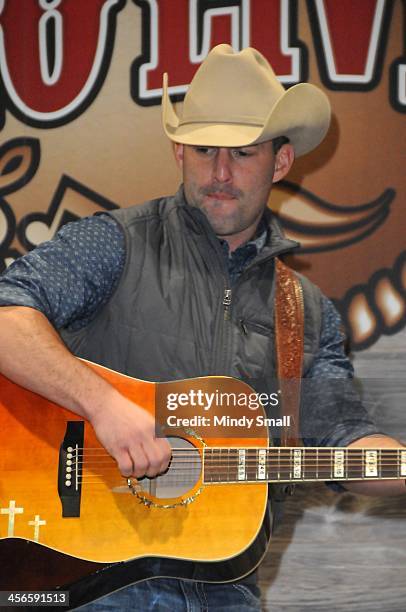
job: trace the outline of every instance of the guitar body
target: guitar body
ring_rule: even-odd
[[[162,559],[158,565],[160,575],[219,581],[236,579],[252,570],[260,561],[266,550],[269,528],[260,530],[267,513],[268,484],[264,483],[242,484],[204,484],[201,469],[185,491],[172,493],[158,496],[149,490],[140,491],[136,482],[128,483],[100,445],[90,424],[85,422],[81,439],[80,471],[67,472],[67,454],[76,444],[66,441],[67,431],[83,424],[83,419],[2,377],[0,381],[0,562],[2,567],[0,589],[50,589],[80,580],[75,605],[89,601],[119,587],[151,576],[152,559]],[[154,415],[157,384],[133,379],[93,364],[88,364],[123,393]],[[179,434],[197,458],[201,458],[205,442],[209,447],[268,446],[267,432],[262,429],[257,430],[258,437],[228,439],[217,437],[207,438],[205,430]],[[75,486],[75,479],[80,480],[79,494],[69,497]],[[188,385],[189,380],[165,385]],[[109,568],[110,584],[106,580],[105,568]]]

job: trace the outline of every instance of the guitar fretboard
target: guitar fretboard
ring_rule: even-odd
[[[393,479],[406,477],[406,450],[398,449],[387,449],[321,448],[316,447],[296,448],[275,447],[269,448],[219,448],[205,447],[204,452],[204,483],[257,482],[279,482],[331,480]]]

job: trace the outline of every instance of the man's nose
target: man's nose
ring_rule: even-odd
[[[232,177],[232,170],[231,165],[232,161],[229,155],[229,150],[226,148],[219,148],[215,157],[214,162],[213,174],[214,174],[213,178],[219,182],[227,182],[231,181]]]

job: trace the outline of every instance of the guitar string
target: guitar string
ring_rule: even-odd
[[[385,478],[397,480],[402,478],[397,475],[392,473],[386,474],[381,474],[373,476],[366,476],[362,474],[354,473],[348,473],[342,476],[336,476],[329,470],[325,471],[319,470],[315,472],[304,474],[300,477],[296,478],[291,477],[291,472],[286,470],[285,474],[281,471],[276,472],[268,471],[268,477],[276,481],[285,479],[289,479],[293,481],[298,480],[305,480],[309,478],[322,481],[327,480],[344,480],[348,477],[351,478],[368,479],[372,478],[383,479]],[[190,483],[192,487],[200,478],[200,470],[195,474],[186,474],[182,472],[174,474],[157,477],[162,479],[164,483],[179,482],[179,478],[186,479],[181,482]],[[227,476],[227,479],[233,479],[238,480],[237,473],[232,474],[227,470],[212,472],[205,472],[205,478],[218,478]],[[106,473],[96,473],[82,475],[78,478],[78,482],[84,482],[95,477],[107,477]],[[246,473],[246,479],[252,478],[256,479],[256,471],[252,474]],[[137,480],[143,480],[142,477]]]
[[[203,463],[210,465],[257,465],[263,463],[256,458],[251,458],[240,463],[238,458],[230,457],[214,457],[209,456],[202,458],[200,456],[194,458],[173,457],[169,465],[177,464],[190,465]],[[116,460],[111,456],[98,459],[92,458],[72,458],[70,465],[108,465]],[[321,458],[315,455],[306,458],[299,463],[302,465],[336,465],[336,461],[327,457]],[[295,465],[294,459],[287,457],[268,457],[262,462],[285,465]],[[381,457],[377,458],[377,464],[402,465],[402,461],[392,454],[391,456]],[[369,465],[371,462],[364,458],[350,458],[342,462],[343,465]]]
[[[326,471],[331,474],[334,462],[330,448],[316,451],[308,448],[305,453],[302,463],[304,470],[316,469],[319,473]],[[179,458],[178,452],[172,460],[168,474],[187,470],[194,471],[201,468],[201,461],[196,461],[187,457],[191,454],[200,456],[198,449],[188,449],[180,448],[172,451],[180,451],[182,457],[186,456],[186,460]],[[219,449],[214,449],[218,454],[205,456],[205,469],[223,469],[228,471],[239,468],[238,457],[233,457],[232,453],[239,449],[232,449],[231,454],[226,449],[227,457],[219,456]],[[83,462],[73,458],[73,464],[80,465],[89,470],[93,468],[116,469],[115,460],[103,449],[96,449],[104,454],[99,461],[95,461],[96,457],[89,461],[85,456]],[[379,467],[381,472],[386,469],[394,467],[399,468],[400,466],[398,449],[370,449],[371,450],[384,450],[379,459]],[[277,454],[289,454],[289,457],[267,457],[264,466],[269,470],[274,464],[282,470],[287,466],[291,468],[295,466],[291,456],[291,449],[280,449]],[[362,458],[363,449],[351,449],[350,455],[361,455],[361,457],[348,457],[344,463],[348,471],[355,467],[362,468],[367,462],[364,457],[361,464],[353,459]],[[256,457],[251,458],[248,456],[245,461],[245,466],[249,469],[254,464],[257,468],[258,462]],[[319,454],[328,455],[328,460],[325,464]],[[396,454],[396,461],[392,464],[392,458]],[[102,463],[108,459],[110,463]],[[257,449],[250,449],[251,453]],[[83,454],[79,454],[80,458],[83,458]],[[275,453],[275,447],[271,448]],[[316,459],[316,464],[312,463]]]
[[[184,469],[170,470],[167,472],[158,476],[160,478],[170,478],[173,474],[173,476],[181,474],[186,477],[195,474],[199,474],[203,472],[200,465],[192,469]],[[321,473],[332,474],[334,470],[329,466],[317,466],[317,468],[310,466],[302,471],[304,475],[310,471],[313,473]],[[226,465],[227,466],[216,466],[206,467],[204,471],[211,474],[218,473],[230,473],[230,466]],[[271,466],[260,466],[267,468],[268,473],[288,473],[295,472],[289,467],[277,466],[278,469],[275,469]],[[87,467],[86,471],[79,474],[79,478],[86,477],[90,477],[97,472]],[[115,472],[118,468],[113,466],[110,468],[105,469],[93,468],[99,470],[97,474],[106,474],[110,470]],[[390,474],[395,478],[401,478],[398,475],[393,473],[393,466],[385,466],[385,470],[390,470]],[[255,473],[258,471],[256,470],[245,470],[246,473]],[[349,473],[351,472],[357,474],[357,470],[352,469],[347,471]],[[238,473],[238,469],[236,466],[232,473]]]
[[[227,464],[240,464],[239,457],[231,456],[215,456],[208,454],[203,458],[197,453],[194,457],[182,456],[176,455],[172,457],[171,464],[177,463],[192,464],[198,460],[213,464],[225,462]],[[73,457],[70,461],[80,465],[87,463],[100,464],[115,461],[113,457],[109,455],[98,457],[89,457],[81,455],[78,457]],[[301,463],[306,464],[314,461],[318,464],[326,462],[330,464],[337,463],[335,457],[320,457],[320,454],[309,454],[301,459]],[[391,462],[395,459],[395,464],[401,464],[402,462],[397,453],[386,453],[377,457],[379,463]],[[265,458],[265,462],[284,463],[293,464],[296,460],[290,456],[285,456],[275,457],[269,456]],[[368,459],[362,456],[358,457],[349,456],[341,461],[346,464],[365,464],[370,463]],[[246,457],[244,463],[257,464],[260,460],[256,457]]]
[[[161,477],[168,477],[181,474],[185,476],[203,472],[202,467],[199,465],[192,468],[182,468],[172,469],[159,475]],[[326,473],[333,474],[335,470],[330,466],[315,466],[307,466],[301,471],[303,474],[316,473]],[[100,466],[86,469],[80,473],[84,476],[88,476],[97,471],[107,474],[110,472],[113,473],[118,470],[117,466],[106,467]],[[238,466],[205,466],[205,473],[211,473],[223,471],[227,471],[231,473],[238,473]],[[386,465],[377,470],[379,473],[401,478],[402,476],[399,471],[398,466],[394,465]],[[283,473],[294,472],[291,466],[275,466],[265,465],[260,468],[266,468],[269,473]],[[362,474],[365,472],[360,467],[352,467],[342,471],[346,473]],[[250,473],[257,472],[257,466],[253,469],[245,468],[245,472]],[[73,477],[76,473],[69,472]]]
[[[236,453],[232,453],[227,451],[215,452],[210,448],[206,448],[204,453],[206,456],[219,457],[229,456],[235,458],[240,456]],[[82,457],[84,456],[96,458],[103,458],[111,455],[106,451],[100,454],[94,454],[84,451],[76,452],[74,451],[69,454]],[[398,449],[388,449],[384,451],[381,449],[365,449],[367,452],[372,451],[377,451],[382,454],[382,456],[398,454]],[[180,452],[176,451],[171,453],[178,457],[189,457],[203,454],[198,451],[198,450],[185,453],[186,452]],[[322,453],[319,451],[307,451],[303,453],[304,458],[310,455],[330,456],[328,457],[336,456],[329,452]],[[291,451],[287,452],[281,449],[280,451],[270,452],[266,452],[267,456],[272,457],[281,455],[288,456],[286,455],[292,456]],[[351,457],[363,454],[364,450],[358,450],[355,452],[349,452],[345,451],[346,456]],[[246,453],[245,457],[251,458],[257,456],[257,450]],[[266,449],[257,449],[261,451]]]
[[[372,447],[361,447],[357,448],[349,447],[300,447],[254,446],[238,446],[234,447],[212,446],[201,447],[206,451],[229,452],[236,452],[240,450],[253,451],[262,450],[266,450],[270,452],[279,452],[277,451],[289,452],[297,450],[308,452],[330,452],[336,450],[343,450],[353,452],[361,452],[364,450],[401,451],[406,449],[401,448],[383,447],[376,448]],[[106,453],[108,452],[102,447],[76,447],[71,451],[73,452],[77,450],[82,451],[100,451]],[[198,452],[200,449],[196,447],[189,448],[181,447],[172,447],[172,450],[189,453],[192,452]]]
[[[158,476],[158,478],[164,478],[168,481],[171,475],[177,477],[181,474],[187,476],[194,472],[202,470],[202,461],[186,461],[172,460],[168,473]],[[228,458],[216,458],[206,457],[204,468],[213,476],[214,470],[218,476],[223,473],[229,474],[230,469],[234,469],[238,471],[239,465],[236,461],[229,461]],[[304,473],[310,470],[318,472],[321,477],[325,474],[326,478],[333,478],[334,463],[330,460],[326,462],[318,460],[314,456],[315,464],[309,457],[302,465]],[[287,471],[293,471],[294,465],[291,459],[278,461],[276,458],[268,458],[263,465],[269,472],[275,468],[280,472]],[[81,463],[83,463],[83,469],[88,470],[103,468],[109,470],[117,469],[115,461],[111,457],[111,463],[107,464],[94,462],[76,462],[76,466]],[[384,472],[390,468],[391,472],[394,467],[399,470],[401,464],[398,460],[393,463],[388,457],[386,461],[382,458],[378,465],[381,475],[385,476]],[[352,461],[347,461],[343,467],[347,470],[347,474],[356,468],[363,469],[365,462],[361,463]],[[244,464],[247,470],[258,467],[258,461],[254,460]],[[90,478],[95,474],[83,474],[82,477]],[[398,475],[394,475],[393,478],[398,478]]]
[[[206,459],[204,462],[191,460],[174,460],[169,464],[173,469],[175,466],[192,467],[203,463],[208,467],[225,466],[233,466],[237,467],[243,465],[251,467],[264,464],[268,465],[295,466],[294,461],[286,460],[269,459],[260,464],[258,461],[251,461],[241,464],[235,461],[214,461]],[[85,468],[98,467],[107,467],[111,465],[116,465],[115,461],[112,457],[111,461],[74,461],[68,467],[76,466]],[[331,466],[336,464],[332,461],[318,461],[309,459],[300,464],[304,467]],[[401,462],[393,460],[389,459],[377,461],[377,465],[386,467],[397,466],[402,466]],[[368,462],[346,461],[342,465],[354,467],[362,467],[365,465],[371,465]]]
[[[314,474],[308,474],[299,478],[293,478],[289,472],[278,475],[269,472],[264,480],[276,482],[281,481],[302,482],[313,481],[317,482],[336,481],[352,479],[361,480],[400,480],[396,475],[365,476],[358,474],[348,474],[340,477],[332,475],[330,472]],[[261,479],[258,479],[256,474],[247,474],[244,479],[240,479],[235,475],[231,475],[227,472],[206,473],[204,480],[206,482],[220,481],[237,482],[252,481],[261,483]],[[191,489],[200,481],[200,477],[192,478],[188,478],[184,475],[180,474],[175,477],[157,482],[158,486],[182,485]],[[90,482],[101,482],[107,484],[112,484],[116,486],[125,485],[126,483],[116,478],[106,478],[106,475],[96,473],[91,477],[78,479],[78,484],[87,484]],[[142,484],[145,479],[138,479],[131,477],[135,482]]]
[[[245,450],[250,454],[257,452],[259,450],[266,450],[270,455],[282,453],[289,454],[297,450],[304,451],[305,456],[312,453],[326,454],[330,454],[335,450],[343,450],[346,454],[351,455],[368,451],[378,451],[385,455],[389,453],[397,453],[406,449],[386,448],[361,448],[335,447],[333,449],[321,447],[317,449],[302,447],[241,447],[230,448],[208,447],[204,448],[205,453],[236,453],[241,450]],[[74,448],[71,452],[72,454],[81,453],[99,452],[105,455],[109,456],[108,452],[102,448],[85,448]],[[172,453],[189,455],[200,453],[200,449],[172,448]]]
[[[79,463],[86,462],[100,462],[114,460],[111,455],[107,454],[99,457],[89,457],[86,455],[80,455],[77,457],[73,457],[69,460]],[[239,463],[239,457],[228,455],[218,456],[206,453],[204,460],[214,462],[219,461],[234,462]],[[319,453],[308,454],[301,458],[302,463],[315,460],[327,461],[331,463],[336,462],[336,458],[330,455],[321,457]],[[186,463],[195,461],[197,458],[201,458],[201,454],[197,453],[193,456],[180,455],[176,454],[172,457],[172,462],[182,462]],[[283,456],[267,456],[265,461],[273,461],[277,462],[281,461],[294,462],[296,458],[289,456]],[[396,457],[397,462],[402,462],[397,453],[386,453],[379,456],[379,461],[392,460]],[[360,457],[348,456],[344,459],[345,463],[356,462],[361,461],[367,463],[368,459],[364,457],[360,453]],[[248,457],[245,457],[245,463],[258,463],[258,457]]]
[[[202,471],[200,463],[195,466],[187,468],[181,467],[175,469],[171,467],[168,472],[167,472],[162,475],[167,475],[175,472],[188,474],[198,471]],[[332,465],[313,465],[315,464],[306,466],[302,471],[305,472],[310,470],[320,472],[325,471],[330,473],[332,470]],[[237,471],[239,466],[232,466],[228,465],[205,466],[205,470],[227,471],[233,468]],[[294,471],[291,466],[273,466],[268,464],[259,467],[267,467],[269,470],[278,468],[281,471]],[[87,467],[83,468],[91,472],[93,469],[116,470],[117,466],[113,465],[108,467],[101,466]],[[388,464],[382,467],[382,469],[391,470],[394,468],[398,468],[399,466],[395,464]],[[354,466],[351,466],[350,470],[355,471]],[[356,466],[356,468],[360,468],[362,466]]]
[[[366,462],[369,460],[363,456],[365,451],[378,452],[379,459],[391,459],[395,457],[400,461],[404,461],[399,452],[404,449],[352,449],[348,451],[345,447],[341,448],[345,453],[344,462],[362,459]],[[221,450],[214,448],[206,448],[204,455],[206,460],[217,461],[228,460],[237,461],[241,458],[234,452],[228,452],[228,450]],[[315,450],[309,449],[304,452],[301,458],[303,462],[314,459],[326,459],[331,462],[338,460],[330,450]],[[72,459],[77,461],[77,458],[85,460],[100,461],[114,458],[107,452],[101,449],[101,454],[95,455],[87,451],[81,452],[71,451]],[[172,449],[173,460],[192,460],[203,455],[198,449],[188,451],[175,449]],[[280,461],[279,459],[294,461],[295,459],[290,450],[281,449],[272,452],[268,450],[266,458],[268,460]],[[245,457],[245,462],[249,461],[258,462],[257,450],[265,450],[260,448],[248,451]]]
[[[294,465],[289,463],[280,464],[274,463],[255,464],[242,466],[237,464],[223,463],[207,463],[203,465],[199,462],[191,465],[180,465],[174,466],[172,463],[166,474],[177,472],[182,472],[186,473],[204,469],[207,470],[228,470],[232,469],[237,470],[243,466],[247,470],[257,469],[259,467],[265,467],[272,470],[277,469],[294,471]],[[308,463],[301,466],[303,472],[311,470],[326,471],[332,471],[336,467],[330,463]],[[79,469],[90,471],[95,469],[110,470],[117,469],[117,465],[112,463],[111,465],[84,465]],[[382,470],[388,470],[399,469],[401,466],[397,463],[387,463],[376,466]],[[358,469],[362,470],[364,466],[357,464],[342,466],[353,471]]]
[[[174,466],[173,461],[170,468],[167,473],[157,477],[165,480],[166,485],[175,484],[180,484],[180,477],[187,478],[201,473],[201,462],[199,462],[187,467]],[[226,481],[230,481],[230,469],[234,469],[238,472],[238,464],[213,462],[209,462],[205,465],[207,477],[216,478]],[[306,476],[305,472],[311,471],[318,475],[316,480],[340,479],[334,476],[332,462],[311,464],[308,462],[303,466],[304,470],[304,475],[302,479]],[[281,464],[281,462],[272,462],[277,464],[275,467],[269,460],[264,466],[270,475],[268,473],[268,479],[272,477],[272,471],[274,467],[278,468],[278,478],[273,480],[277,481],[285,477],[290,479],[293,466],[291,462]],[[379,465],[380,477],[398,479],[400,474],[393,475],[393,466],[399,471],[399,463],[390,463],[386,462]],[[355,472],[353,464],[346,464],[347,476],[354,478],[371,478]],[[82,474],[78,479],[87,484],[92,484],[91,479],[98,476],[103,477],[103,473],[99,474],[94,472],[90,474]],[[93,467],[97,469],[101,468],[115,470],[117,469],[115,463],[107,467],[100,465]],[[391,469],[390,475],[385,474],[385,470]],[[91,466],[86,465],[85,470],[92,470]],[[357,462],[356,468],[363,468]],[[251,477],[246,470],[247,478]],[[253,466],[246,466],[248,470]],[[286,471],[286,477],[282,472]]]
[[[274,475],[270,474],[264,480],[273,482],[284,481],[298,482],[315,481],[321,481],[334,480],[339,481],[348,479],[344,477],[334,477],[329,473],[318,475],[318,477],[310,475],[304,478],[293,479],[289,473],[285,475],[281,474],[280,478],[276,478]],[[212,482],[214,481],[209,479],[219,479],[220,481],[229,482],[244,483],[244,480],[239,480],[235,477],[230,477],[230,473],[226,472],[213,474],[206,474],[205,484]],[[190,482],[179,479],[169,479],[162,483],[157,483],[165,486],[172,485],[188,485],[191,489],[198,483],[199,479]],[[367,477],[359,475],[350,475],[349,479],[364,480],[399,480],[397,476],[382,476]],[[94,474],[91,478],[101,477],[97,480],[82,478],[78,478],[78,484],[107,484],[103,479],[104,474]],[[261,484],[261,480],[253,476],[247,475],[247,480]],[[121,480],[116,482],[116,486],[126,486],[126,484]],[[142,479],[133,479],[142,484]]]
[[[382,455],[393,454],[397,454],[399,449],[387,449],[384,451],[381,449],[363,449],[352,452],[346,452],[346,455],[351,456],[361,454],[365,451],[375,451],[382,452]],[[240,456],[235,452],[233,453],[226,450],[216,451],[211,448],[205,448],[205,455],[216,456],[223,456],[225,455],[235,457]],[[82,456],[92,456],[96,458],[107,456],[112,456],[106,451],[99,454],[90,453],[86,451],[71,451],[71,454]],[[178,456],[192,456],[204,454],[197,450],[189,452],[183,452],[175,450],[172,454]],[[280,451],[267,452],[267,456],[277,456],[280,454],[291,456],[291,451],[285,451],[281,449]],[[331,450],[327,452],[311,451],[313,450],[304,452],[304,456],[320,453],[321,456],[332,456]],[[258,450],[267,450],[259,448],[245,454],[249,457],[256,456]]]
[[[246,469],[261,467],[265,467],[269,470],[290,471],[294,471],[294,465],[291,464],[265,463],[260,466],[256,465],[252,466],[245,466]],[[309,464],[303,465],[303,472],[314,471],[331,473],[335,468],[330,463],[324,464]],[[170,466],[168,473],[191,473],[202,469],[201,462],[196,464],[187,466]],[[239,466],[236,464],[224,463],[210,464],[204,466],[206,470],[226,471],[231,469],[238,470]],[[114,464],[108,466],[102,465],[86,465],[82,468],[90,471],[93,469],[116,470],[117,466]],[[387,470],[399,469],[399,464],[395,463],[387,463],[376,466],[382,471]],[[349,471],[359,470],[364,471],[362,465],[354,464],[343,466]]]

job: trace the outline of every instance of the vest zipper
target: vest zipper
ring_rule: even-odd
[[[221,282],[221,287],[216,285],[216,303],[220,306],[216,311],[216,317],[214,337],[214,344],[209,366],[209,373],[212,375],[227,375],[229,371],[230,350],[229,346],[230,342],[230,326],[232,293],[228,271],[220,244],[204,214],[199,212],[201,217],[193,220],[199,227],[204,238],[197,242],[203,260],[206,261],[209,268],[216,270],[216,278],[217,282]],[[208,243],[212,248],[207,248]],[[205,244],[201,243],[204,239]]]
[[[219,317],[218,343],[216,349],[216,357],[215,361],[216,365],[216,369],[215,373],[219,375],[225,375],[229,374],[229,362],[231,353],[230,349],[231,331],[231,321],[232,290],[229,285],[229,279],[227,271],[224,277],[224,284],[222,302],[223,316]]]
[[[223,303],[224,315],[224,320],[229,322],[230,318],[230,310],[232,299],[232,290],[229,288],[225,288],[224,291],[222,305]]]

